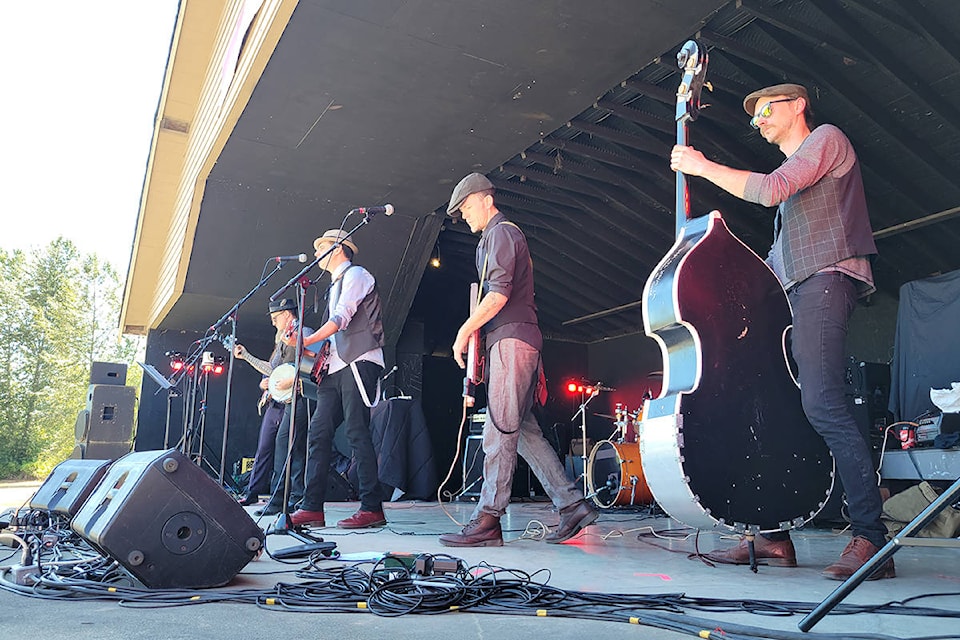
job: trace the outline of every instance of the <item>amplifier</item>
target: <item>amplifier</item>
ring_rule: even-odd
[[[932,445],[934,440],[942,433],[954,433],[960,431],[960,414],[950,413],[924,418],[918,421],[915,433],[916,442],[917,446],[921,446]]]
[[[474,413],[469,418],[469,433],[472,435],[481,435],[487,420],[487,413]]]

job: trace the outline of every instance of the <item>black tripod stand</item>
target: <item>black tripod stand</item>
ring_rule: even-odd
[[[798,623],[799,630],[807,632],[848,595],[904,546],[918,546],[960,548],[960,539],[928,538],[918,538],[914,536],[931,522],[944,510],[960,498],[960,478],[909,523],[868,561],[844,582],[809,614]]]

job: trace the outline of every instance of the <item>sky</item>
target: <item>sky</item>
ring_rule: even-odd
[[[94,253],[113,264],[123,279],[127,272],[157,107],[178,8],[178,0],[47,0],[5,3],[0,38],[0,67],[4,84],[0,98],[0,121],[5,125],[0,147],[3,168],[0,172],[0,246],[6,250],[41,248],[60,235],[74,242],[83,253]]]

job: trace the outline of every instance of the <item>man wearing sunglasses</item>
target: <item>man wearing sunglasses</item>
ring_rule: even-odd
[[[778,146],[786,159],[770,174],[735,169],[710,161],[692,147],[676,145],[671,152],[671,170],[703,177],[742,200],[777,207],[774,223],[774,240],[766,261],[788,293],[793,315],[791,347],[798,370],[804,412],[833,454],[846,495],[853,536],[837,562],[824,569],[822,576],[845,581],[886,543],[886,529],[880,519],[882,502],[869,449],[844,399],[845,343],[848,321],[857,299],[875,291],[869,257],[877,253],[870,225],[858,159],[848,138],[836,126],[825,124],[814,128],[808,92],[802,85],[781,84],[751,92],[742,102],[751,124],[767,142]],[[757,560],[776,566],[796,566],[796,553],[787,532],[759,535],[755,543]],[[735,548],[710,553],[706,557],[721,564],[749,564],[746,540]],[[893,578],[895,573],[892,557],[868,579]]]

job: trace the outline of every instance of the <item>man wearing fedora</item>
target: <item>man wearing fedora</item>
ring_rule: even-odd
[[[271,496],[267,504],[257,515],[273,515],[282,511],[287,451],[291,454],[291,483],[289,504],[294,505],[303,498],[307,423],[307,405],[299,394],[294,417],[294,442],[291,450],[289,440],[291,403],[278,402],[267,395],[254,465],[248,484],[246,496],[240,503],[244,505],[255,504],[259,496],[269,485]],[[275,328],[275,347],[268,361],[262,360],[250,354],[241,343],[234,346],[234,356],[245,360],[264,376],[259,387],[266,392],[270,375],[278,365],[295,362],[295,349],[283,343],[284,336],[296,326],[298,306],[293,299],[282,299],[269,303],[269,312],[271,323]],[[303,333],[308,334],[313,331],[308,328]],[[274,480],[271,484],[271,467]]]
[[[462,217],[473,233],[482,232],[476,255],[476,263],[481,282],[482,297],[475,310],[459,329],[453,347],[453,356],[459,366],[465,368],[463,358],[470,336],[479,329],[483,331],[486,343],[488,419],[483,428],[483,482],[478,503],[468,524],[458,533],[440,535],[441,544],[454,547],[500,546],[503,542],[500,521],[509,503],[518,453],[527,461],[561,515],[559,525],[544,538],[548,543],[559,543],[571,538],[597,519],[597,513],[566,475],[556,453],[545,439],[532,411],[542,370],[540,355],[542,340],[534,300],[533,267],[524,233],[495,207],[493,184],[482,174],[470,173],[454,188],[447,210],[449,215]]]
[[[882,503],[870,451],[844,399],[844,351],[848,322],[857,300],[875,291],[870,259],[876,252],[866,204],[859,162],[850,141],[837,126],[826,124],[813,128],[811,104],[806,88],[796,84],[780,84],[751,92],[742,102],[751,124],[767,142],[778,146],[786,159],[770,174],[735,169],[708,160],[693,147],[676,145],[671,153],[671,169],[702,177],[741,199],[767,206],[777,205],[773,243],[766,261],[788,293],[793,315],[791,350],[797,365],[804,413],[831,450],[846,494],[853,535],[838,561],[821,572],[824,577],[845,581],[886,543],[886,529],[880,519]],[[756,556],[761,561],[780,566],[796,566],[796,553],[787,532],[756,537]],[[735,548],[706,554],[709,560],[731,564],[749,564],[748,549],[745,541]],[[895,577],[893,558],[876,570],[869,579]]]
[[[307,463],[304,497],[300,508],[290,516],[294,525],[325,526],[324,503],[334,432],[343,421],[358,471],[360,506],[355,514],[337,523],[340,528],[361,528],[382,526],[386,524],[379,492],[378,465],[370,431],[371,408],[379,396],[379,378],[384,366],[381,302],[372,273],[351,261],[359,248],[342,230],[334,229],[326,232],[314,241],[315,255],[319,258],[332,249],[320,262],[320,267],[332,275],[323,320],[319,329],[303,341],[305,347],[317,352],[322,341],[329,340],[330,350],[326,374],[317,387],[317,406],[309,423]],[[295,336],[286,340],[294,344]]]

